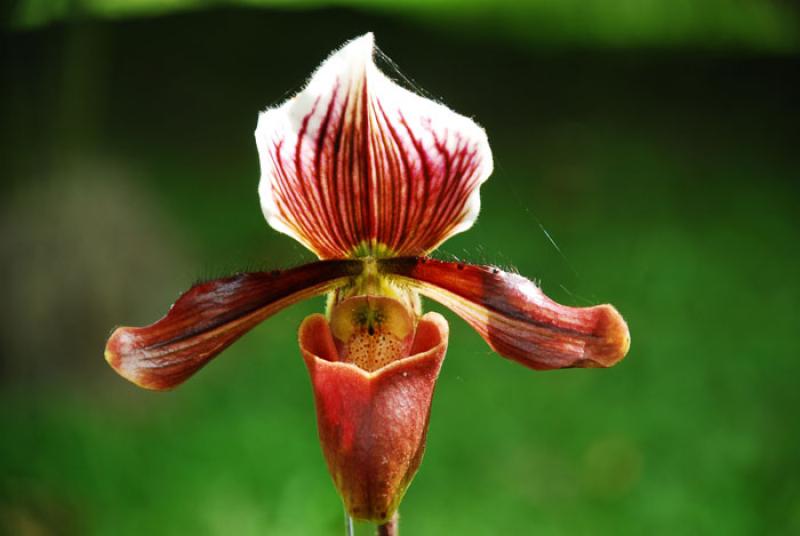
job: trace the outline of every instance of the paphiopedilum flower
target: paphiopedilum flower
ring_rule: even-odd
[[[577,309],[552,302],[531,280],[498,268],[432,259],[426,256],[450,236],[470,228],[479,214],[479,188],[492,172],[492,157],[484,130],[473,121],[395,84],[373,64],[373,36],[368,34],[347,43],[321,64],[301,93],[260,115],[255,135],[262,169],[259,190],[264,216],[273,228],[294,238],[315,253],[321,260],[288,270],[240,274],[199,284],[185,292],[162,319],[144,328],[118,327],[107,343],[105,358],[121,375],[142,387],[159,390],[176,387],[254,326],[286,306],[315,295],[328,294],[327,312],[306,317],[299,330],[300,352],[309,371],[316,405],[319,436],[331,475],[349,513],[356,518],[384,523],[394,514],[422,459],[433,391],[448,343],[448,323],[439,313],[422,314],[420,294],[444,304],[474,328],[495,352],[530,368],[609,367],[623,358],[629,347],[629,330],[619,313],[609,304]]]

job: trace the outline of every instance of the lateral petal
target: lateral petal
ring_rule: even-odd
[[[244,273],[195,285],[180,297],[162,319],[146,327],[118,327],[108,340],[105,351],[106,360],[121,376],[142,387],[155,390],[170,389],[180,384],[241,336],[263,320],[287,306],[299,301],[322,293],[344,283],[362,270],[362,262],[343,261],[321,261],[282,271]]]
[[[273,228],[295,238],[322,258],[358,256],[418,255],[431,251],[447,238],[470,227],[479,214],[479,188],[492,172],[492,158],[485,132],[470,119],[453,112],[445,106],[404,89],[385,76],[373,62],[374,46],[372,33],[350,41],[324,61],[301,92],[279,106],[261,113],[255,134],[261,163],[260,198],[266,219]]]
[[[630,337],[627,324],[617,310],[611,305],[578,308],[561,305],[550,299],[531,281],[521,276],[491,267],[413,257],[380,260],[379,266],[382,272],[415,288],[422,294],[447,306],[472,326],[497,353],[531,368],[542,370],[572,367],[611,367],[626,355],[630,345]]]

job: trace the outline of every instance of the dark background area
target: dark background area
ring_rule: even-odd
[[[217,8],[147,17],[104,19],[84,16],[5,31],[2,37],[0,236],[0,390],[0,532],[12,534],[336,534],[342,531],[341,508],[318,447],[311,392],[295,339],[301,319],[323,308],[322,298],[292,307],[259,326],[178,390],[165,394],[142,392],[115,375],[102,359],[104,341],[114,326],[154,322],[193,280],[240,270],[291,266],[312,256],[265,224],[257,199],[258,163],[253,136],[258,112],[292,95],[329,51],[365,31],[375,31],[378,45],[419,88],[486,127],[495,157],[495,173],[482,189],[482,214],[475,228],[446,242],[439,255],[509,266],[538,281],[550,296],[571,306],[613,302],[629,322],[633,340],[630,355],[614,369],[531,372],[497,356],[459,319],[451,314],[451,343],[435,398],[426,459],[402,506],[406,534],[792,534],[800,531],[798,344],[800,206],[797,96],[800,92],[800,58],[791,44],[774,49],[721,42],[650,40],[610,42],[563,38],[558,27],[530,24],[540,40],[509,39],[500,23],[446,26],[382,9],[309,8],[304,10]]]

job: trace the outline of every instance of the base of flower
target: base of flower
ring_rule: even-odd
[[[378,526],[376,532],[377,536],[399,536],[399,515],[396,511],[387,523]]]
[[[368,257],[377,258],[387,258],[396,256],[396,254],[390,247],[385,244],[373,241],[362,241],[352,250],[351,257],[360,258]]]
[[[386,523],[376,525],[376,536],[399,536],[399,515],[397,511],[391,517]],[[345,536],[356,536],[355,521],[345,509]]]

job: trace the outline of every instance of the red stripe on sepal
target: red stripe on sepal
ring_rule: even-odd
[[[378,70],[373,61],[373,41],[371,33],[352,41],[330,56],[317,70],[304,90],[285,103],[262,113],[255,133],[261,164],[260,196],[263,210],[270,225],[300,241],[322,258],[339,258],[357,255],[418,255],[431,251],[448,237],[471,226],[479,211],[479,188],[492,171],[492,158],[485,132],[477,124],[442,105],[401,88]]]
[[[574,367],[609,367],[621,360],[629,349],[630,337],[627,325],[616,309],[610,305],[579,308],[561,305],[550,299],[531,281],[519,275],[503,271],[493,267],[441,261],[422,257],[408,257],[381,260],[378,268],[390,277],[399,278],[416,289],[422,294],[447,306],[471,325],[498,354],[532,368],[541,370]]]
[[[347,281],[361,272],[362,262],[343,261],[321,261],[282,271],[244,273],[195,285],[180,297],[162,319],[146,327],[121,327],[116,329],[107,342],[105,353],[106,360],[119,374],[141,387],[157,390],[169,389],[180,384],[257,324],[287,306],[309,297],[323,293]]]

